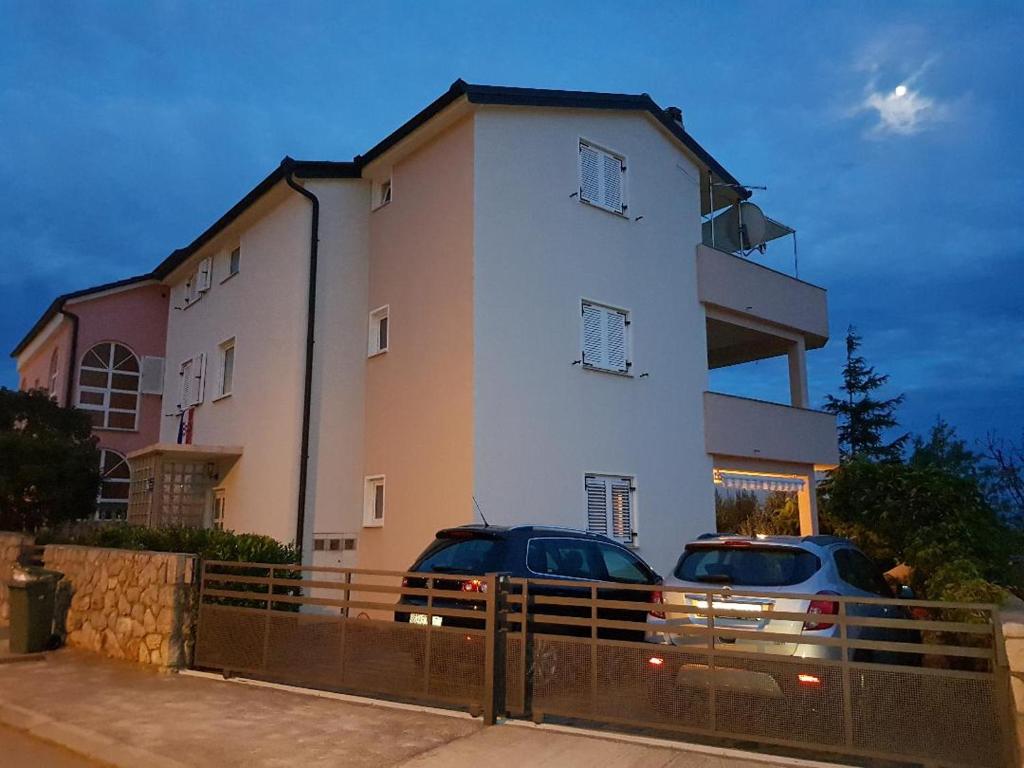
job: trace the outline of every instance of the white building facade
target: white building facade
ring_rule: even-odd
[[[492,525],[543,524],[598,530],[634,546],[657,570],[668,570],[686,541],[715,527],[713,480],[778,478],[800,492],[802,529],[814,532],[813,472],[837,461],[833,418],[808,409],[804,351],[824,344],[828,336],[825,291],[702,244],[702,216],[711,213],[709,189],[717,189],[714,207],[728,207],[745,195],[732,177],[648,97],[471,86],[460,82],[374,149],[348,163],[286,161],[191,245],[171,255],[153,272],[170,290],[161,441],[133,454],[131,520],[152,523],[174,521],[264,533],[286,542],[301,538],[305,561],[404,570],[440,527],[488,520]],[[792,400],[783,405],[708,393],[708,368],[788,354]]]

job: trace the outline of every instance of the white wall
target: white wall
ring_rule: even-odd
[[[177,409],[180,389],[179,364],[185,359],[203,351],[207,356],[207,375],[204,401],[195,410],[193,444],[242,446],[245,452],[220,483],[226,494],[226,527],[266,534],[283,541],[294,540],[305,339],[310,203],[282,183],[229,230],[195,255],[190,264],[210,254],[215,256],[211,289],[198,301],[183,310],[183,289],[190,269],[181,269],[172,276],[169,315],[161,442],[176,442],[178,424]],[[215,401],[219,343],[232,336],[236,338],[233,395]],[[225,282],[229,250],[239,243],[242,249],[240,273]]]
[[[311,556],[313,532],[358,534],[362,521],[365,375],[367,356],[368,229],[370,182],[361,180],[308,181],[307,186],[320,199],[320,232],[317,307],[311,423],[305,554]]]
[[[643,115],[628,113],[488,107],[476,116],[474,307],[475,447],[475,494],[491,524],[544,523],[585,528],[584,473],[622,473],[636,476],[638,552],[665,574],[688,539],[715,528],[711,460],[705,451],[702,408],[707,375],[704,313],[697,299],[695,248],[700,239],[697,170],[672,140]],[[588,371],[570,364],[580,358],[580,302],[583,297],[631,311],[635,379]],[[578,189],[577,156],[580,136],[626,156],[630,220],[586,205],[570,195]]]

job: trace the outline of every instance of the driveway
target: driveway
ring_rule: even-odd
[[[272,768],[300,765],[306,768],[376,768],[387,766],[466,768],[484,765],[573,767],[608,765],[653,768],[738,768],[745,766],[813,765],[805,762],[758,754],[582,734],[522,724],[484,727],[478,718],[416,707],[374,704],[367,700],[293,692],[274,687],[222,681],[219,677],[161,673],[138,665],[102,659],[83,652],[64,649],[36,662],[0,665],[0,724],[68,747],[94,759],[117,766],[157,768],[207,767]]]

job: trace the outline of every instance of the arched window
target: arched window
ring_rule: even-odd
[[[79,372],[78,407],[90,413],[94,427],[107,429],[132,430],[136,429],[140,379],[140,368],[138,358],[124,345],[107,341],[92,347],[83,357]]]
[[[51,397],[56,397],[57,393],[57,382],[59,366],[59,350],[55,348],[51,355],[49,368],[48,385],[48,392]]]
[[[101,484],[97,504],[97,519],[104,520],[118,520],[126,518],[128,504],[130,483],[130,468],[126,459],[122,454],[111,449],[100,449],[100,460]]]

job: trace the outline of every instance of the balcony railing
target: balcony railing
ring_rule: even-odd
[[[704,304],[758,319],[798,332],[805,337],[807,347],[813,349],[824,345],[828,337],[828,322],[826,290],[763,266],[750,260],[699,244],[697,251],[699,300]]]
[[[834,467],[838,462],[838,452],[835,417],[828,413],[706,391],[704,400],[706,452],[715,455],[758,459],[784,463],[811,465],[821,468]]]

